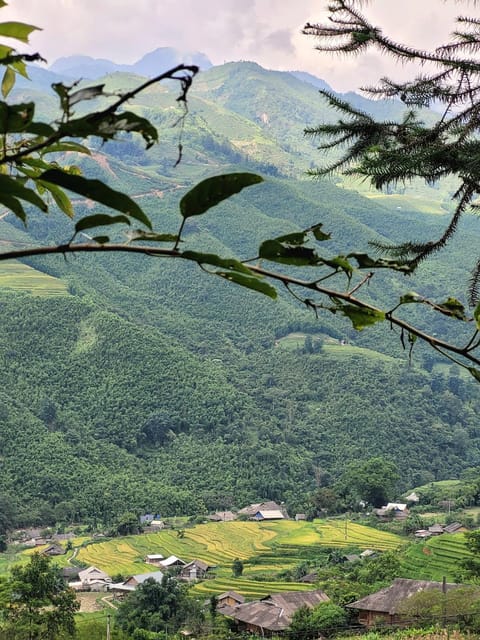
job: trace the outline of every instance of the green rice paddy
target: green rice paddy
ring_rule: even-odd
[[[51,276],[18,262],[3,262],[0,266],[0,290],[8,290],[24,292],[37,296],[61,296],[68,295],[67,286],[62,280]]]
[[[282,582],[274,578],[282,570],[291,569],[304,560],[312,559],[326,548],[356,547],[383,550],[398,548],[402,541],[398,536],[354,523],[333,520],[328,522],[321,521],[307,522],[284,521],[272,522],[226,522],[202,524],[186,530],[183,537],[179,537],[176,531],[169,530],[94,543],[81,548],[78,553],[78,559],[88,565],[95,565],[110,574],[120,573],[130,575],[155,570],[154,566],[144,563],[146,554],[162,553],[165,557],[173,554],[187,561],[199,559],[213,566],[213,578],[194,586],[194,590],[207,596],[233,588],[247,597],[260,597],[273,591],[288,590],[304,590],[312,587],[302,583]],[[244,572],[241,578],[233,579],[230,566],[236,557],[244,562]]]

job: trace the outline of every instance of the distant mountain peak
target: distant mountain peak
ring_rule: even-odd
[[[184,52],[171,47],[159,47],[145,55],[132,65],[120,64],[110,60],[101,58],[95,58],[85,55],[77,55],[62,57],[56,60],[48,69],[52,72],[77,79],[82,78],[94,79],[117,71],[128,72],[148,77],[156,75],[182,63],[196,65],[205,70],[213,66],[207,55],[200,52]]]

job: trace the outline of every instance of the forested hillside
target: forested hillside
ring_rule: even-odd
[[[167,515],[204,512],[266,498],[283,500],[300,512],[321,473],[334,480],[351,461],[379,455],[396,462],[402,473],[400,489],[458,475],[465,468],[480,465],[479,400],[476,386],[425,349],[415,349],[411,361],[395,335],[374,328],[358,333],[328,311],[318,318],[285,293],[276,302],[202,273],[200,269],[155,257],[86,256],[30,258],[27,265],[65,283],[52,294],[17,286],[14,277],[1,287],[0,355],[2,366],[0,450],[1,460],[0,491],[9,523],[20,524],[93,519],[108,524],[123,511],[151,511]],[[303,136],[303,127],[335,115],[327,111],[314,86],[287,73],[269,72],[253,63],[232,63],[203,72],[193,90],[182,136],[183,162],[175,168],[179,132],[169,90],[153,87],[129,106],[158,125],[162,142],[147,152],[131,137],[96,147],[87,161],[69,153],[65,160],[135,197],[162,228],[177,229],[178,200],[197,179],[235,168],[258,171],[266,180],[187,225],[188,245],[229,255],[255,256],[260,240],[322,223],[333,239],[327,243],[332,255],[379,240],[427,237],[443,223],[448,187],[428,189],[432,213],[417,210],[414,191],[377,198],[306,177],[305,170],[321,161],[313,141]],[[385,300],[387,288],[394,299],[411,288],[435,298],[440,282],[461,298],[468,278],[469,254],[479,241],[474,219],[464,221],[469,232],[458,237],[446,255],[425,264],[414,277],[382,275],[386,287],[371,288],[371,300]],[[54,215],[48,220],[33,215],[26,231],[10,217],[2,218],[2,241],[12,244],[68,239],[68,224]],[[54,98],[35,85],[18,91],[33,94],[46,119],[53,116]],[[139,79],[128,73],[116,73],[105,78],[109,90],[126,89]],[[456,334],[456,323],[434,317],[428,330]],[[364,108],[399,115],[399,105],[362,102]],[[78,212],[87,212],[92,203],[77,201]]]

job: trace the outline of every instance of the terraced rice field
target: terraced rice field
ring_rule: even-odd
[[[28,266],[18,262],[3,262],[0,268],[0,289],[6,289],[25,292],[38,296],[49,296],[68,295],[66,284],[61,280],[36,270]]]
[[[173,554],[187,561],[197,558],[215,566],[215,578],[195,587],[202,592],[217,593],[234,588],[247,595],[254,591],[255,596],[285,587],[289,590],[309,588],[302,584],[263,581],[283,570],[291,568],[304,560],[314,558],[325,547],[342,547],[355,545],[361,548],[390,549],[398,547],[402,541],[398,536],[348,522],[345,532],[345,521],[315,522],[299,522],[289,521],[265,523],[236,521],[198,525],[185,531],[184,537],[179,537],[176,531],[170,530],[96,543],[79,549],[78,559],[87,564],[95,565],[110,574],[120,573],[129,575],[155,570],[154,566],[145,564],[143,560],[146,555],[152,553],[161,553],[165,556]],[[237,557],[244,562],[244,576],[236,582],[231,575],[231,563]],[[261,575],[262,581],[254,580]]]
[[[443,535],[431,538],[426,541],[416,543],[407,549],[402,564],[406,575],[411,578],[426,579],[441,581],[444,575],[451,582],[456,581],[462,560],[472,556],[465,546],[465,539],[463,534],[443,534]]]
[[[243,595],[249,599],[260,598],[268,595],[272,593],[277,593],[287,591],[306,591],[312,589],[312,585],[303,583],[272,581],[258,581],[241,578],[226,577],[224,578],[217,578],[198,583],[192,588],[192,592],[207,598],[224,592],[229,590],[233,590]]]

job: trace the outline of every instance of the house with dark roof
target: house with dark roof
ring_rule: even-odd
[[[468,529],[460,523],[458,522],[454,522],[445,526],[444,527],[444,533],[462,533],[467,531]]]
[[[232,590],[223,593],[217,596],[217,609],[224,607],[233,607],[237,605],[245,603],[245,597],[242,595]]]
[[[206,517],[208,518],[207,519],[214,522],[228,522],[232,521],[236,519],[236,515],[231,511],[219,511]]]
[[[42,550],[43,555],[52,556],[65,555],[66,551],[64,547],[58,544],[54,543],[52,543]]]
[[[226,606],[218,609],[219,613],[233,619],[239,631],[244,631],[264,637],[265,636],[277,635],[287,630],[291,623],[294,613],[302,607],[312,608],[323,602],[329,602],[329,597],[321,590],[299,592],[288,592],[272,594],[262,599],[245,603],[230,607]]]
[[[184,565],[181,569],[177,577],[182,580],[191,581],[202,579],[206,577],[207,573],[211,567],[208,563],[196,559]]]
[[[402,609],[405,602],[410,598],[420,592],[426,590],[443,590],[443,584],[439,582],[406,579],[397,577],[391,585],[350,604],[346,605],[349,608],[357,610],[359,623],[369,628],[374,626],[383,625],[402,625]],[[460,584],[446,583],[445,587],[447,591],[451,589],[465,586]]]

